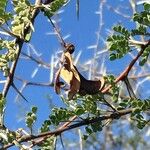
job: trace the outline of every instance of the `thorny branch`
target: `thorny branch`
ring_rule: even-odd
[[[24,39],[20,39],[19,37],[16,37],[15,42],[18,47],[18,51],[16,56],[16,60],[13,62],[12,63],[10,69],[9,74],[6,80],[2,93],[4,97],[6,97],[8,92],[10,88],[13,84],[13,81],[16,68],[20,55],[22,47],[24,43]],[[34,19],[35,19],[39,12],[39,10],[37,9],[35,9],[32,14],[32,18],[31,21],[33,25],[34,23]],[[24,30],[24,34],[25,36],[28,32],[29,29],[30,31],[30,25]],[[36,0],[35,3],[36,4],[40,4],[41,2],[41,0]],[[1,118],[1,123],[3,126],[4,119],[5,118]]]
[[[73,116],[70,120],[72,121],[67,122],[60,127],[54,131],[47,132],[39,134],[40,135],[32,136],[34,135],[25,136],[18,140],[19,143],[24,142],[30,141],[34,141],[33,143],[35,144],[40,143],[47,138],[53,135],[57,136],[58,135],[66,131],[79,127],[86,125],[88,125],[97,122],[109,119],[117,119],[122,116],[132,113],[133,109],[126,109],[128,110],[123,110],[111,113],[112,114],[102,116],[89,120],[84,120],[78,123],[70,125],[76,118],[77,120],[77,116]],[[127,77],[134,64],[135,64],[139,57],[141,56],[147,46],[148,47],[150,44],[150,39],[145,45],[141,45],[141,50],[137,55],[130,63],[120,75],[116,78],[115,82],[118,83],[120,81],[124,80],[125,77]],[[104,89],[104,90],[100,91],[104,94],[108,92],[111,88],[111,86],[109,86]],[[5,146],[1,149],[0,150],[8,148],[14,145],[14,143],[11,143]],[[36,139],[39,139],[37,142]]]
[[[7,76],[7,81],[4,86],[3,92],[2,93],[4,97],[6,97],[10,87],[12,85],[15,71],[18,61],[21,51],[24,41],[23,39],[18,38],[17,37],[15,42],[17,46],[18,44],[19,49],[17,54],[16,59],[12,64],[10,70],[8,78]],[[35,19],[39,12],[38,8],[37,10],[36,8],[33,12],[31,22],[34,23],[34,19]],[[29,29],[30,29],[30,25],[25,31],[24,29],[24,33],[25,35],[27,34]],[[36,0],[35,3],[37,5],[41,3],[41,0]]]
[[[130,109],[126,109],[128,110],[122,110],[118,112],[111,113],[111,114],[99,117],[89,120],[84,120],[78,123],[72,124],[71,124],[76,118],[77,120],[77,116],[72,117],[69,122],[67,122],[57,129],[55,131],[42,133],[38,135],[33,136],[33,135],[24,136],[20,139],[18,141],[19,143],[24,142],[31,141],[33,140],[35,145],[37,139],[39,139],[39,141],[37,141],[37,143],[39,143],[45,139],[53,135],[57,136],[66,131],[76,128],[86,125],[88,125],[97,122],[109,119],[117,119],[122,116],[126,115],[132,112],[134,110]],[[19,45],[19,50],[16,61],[12,64],[12,66],[10,70],[10,74],[4,87],[3,91],[3,95],[6,97],[10,87],[12,85],[15,71],[16,66],[20,55],[21,49],[23,45],[24,41],[21,39],[17,38],[15,43]],[[138,59],[142,54],[147,46],[150,45],[150,40],[145,44],[141,44],[141,50],[137,55],[130,63],[120,75],[116,78],[115,82],[117,83],[120,81],[124,80],[128,75],[130,71]],[[101,92],[105,94],[106,93],[111,89],[111,86],[109,86],[107,87],[101,91]],[[14,145],[14,143],[11,143],[1,148],[1,150],[6,149]],[[32,20],[34,23],[34,20],[39,11],[35,10],[35,12],[33,16],[33,20]],[[36,3],[40,3],[42,1],[40,0],[36,0]],[[32,85],[32,83],[27,83]],[[34,83],[33,83],[34,86],[36,84]],[[61,45],[65,45],[64,43]],[[37,62],[40,63],[42,62]],[[31,57],[30,59],[32,59]],[[36,61],[35,59],[34,61]]]
[[[81,121],[78,123],[76,123],[71,125],[70,126],[71,122],[67,123],[61,127],[55,130],[56,131],[51,131],[39,134],[40,135],[33,135],[35,136],[31,135],[24,136],[16,142],[20,143],[30,141],[43,137],[45,137],[55,135],[55,136],[59,135],[64,132],[69,130],[77,128],[82,126],[91,124],[96,122],[100,122],[104,120],[112,119],[116,119],[120,118],[120,117],[128,114],[132,112],[134,110],[130,109],[126,109],[128,110],[122,110],[116,113],[111,113],[111,114],[99,117],[89,120],[85,120]],[[1,150],[8,148],[14,145],[14,143],[11,143],[7,145],[0,149]],[[76,119],[76,117],[73,118]]]
[[[128,75],[130,71],[138,59],[143,53],[146,47],[148,47],[150,44],[150,39],[146,44],[142,45],[141,43],[141,49],[137,55],[130,63],[120,75],[116,78],[115,83],[119,83],[117,82],[124,80]],[[105,88],[105,89],[100,92],[105,93],[108,91],[109,91],[109,90],[112,86],[111,85]]]
[[[150,44],[150,40],[145,44],[144,42],[144,45],[141,45],[141,50],[137,55],[130,63],[124,70],[116,79],[115,81],[117,84],[120,80],[121,81],[126,77],[127,77],[130,71],[140,56],[141,56],[147,46],[148,47]],[[107,93],[111,88],[112,86],[111,85],[105,88],[101,91],[103,94]],[[72,121],[78,118],[76,117],[78,116],[75,116],[71,118],[72,120]],[[63,125],[65,129],[65,126],[69,124],[69,122],[68,122]],[[128,112],[130,113],[133,111]],[[50,134],[49,136],[51,136]]]

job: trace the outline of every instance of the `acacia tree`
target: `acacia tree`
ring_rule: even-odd
[[[71,42],[68,44],[61,34],[57,21],[59,8],[69,5],[72,1],[62,0],[54,0],[46,1],[36,0],[34,4],[27,0],[11,0],[12,4],[6,0],[1,0],[0,9],[0,24],[1,32],[0,47],[1,51],[0,60],[1,78],[2,89],[0,97],[0,127],[1,149],[6,149],[13,146],[19,147],[21,149],[30,149],[34,148],[45,149],[53,149],[60,145],[64,147],[71,143],[77,143],[68,141],[67,134],[69,130],[78,129],[78,133],[73,133],[79,135],[79,144],[80,148],[85,147],[92,143],[93,148],[102,148],[102,149],[122,147],[135,148],[142,146],[148,147],[149,143],[145,137],[145,133],[148,132],[150,103],[148,92],[149,92],[149,64],[150,42],[149,36],[150,20],[150,6],[149,2],[143,3],[143,7],[138,10],[137,3],[132,0],[128,2],[133,12],[133,16],[129,16],[121,12],[119,7],[111,7],[107,1],[103,0],[99,2],[99,26],[96,39],[97,43],[93,46],[89,46],[89,48],[94,48],[94,56],[91,56],[90,60],[81,64],[77,62],[79,54],[74,61],[72,57],[76,47]],[[11,93],[13,88],[22,99],[31,103],[24,94],[23,89],[30,85],[46,87],[54,89],[63,103],[61,107],[57,106],[51,109],[48,117],[39,125],[40,131],[34,131],[34,126],[38,117],[38,106],[32,107],[30,112],[28,112],[24,115],[26,127],[19,127],[19,129],[13,130],[9,128],[6,121],[12,116],[7,116],[7,109],[9,104],[8,100],[14,99]],[[63,50],[61,56],[56,53],[52,56],[51,63],[47,63],[34,51],[35,56],[27,51],[22,50],[30,42],[34,35],[32,32],[36,31],[35,24],[35,20],[41,13],[47,18],[53,29],[60,45]],[[45,83],[41,82],[31,81],[25,79],[17,76],[16,71],[19,61],[23,59],[28,59],[28,61],[34,61],[37,65],[50,70],[51,75],[51,79]],[[112,12],[120,15],[128,20],[132,17],[132,22],[133,28],[126,28],[120,23],[115,25],[106,40],[101,35],[104,28],[103,19],[103,10],[105,7]],[[125,69],[124,67],[121,72],[114,72],[108,73],[108,68],[105,62],[108,54],[111,61],[118,61],[120,65],[124,66],[121,62],[122,59],[126,59]],[[76,1],[77,16],[80,20],[79,9],[80,1]],[[117,130],[113,131],[118,125],[121,132],[115,137]],[[80,70],[85,70],[89,76],[88,80]],[[17,80],[22,82],[21,90],[17,88],[18,84]],[[67,143],[63,138],[63,133],[66,133]],[[138,89],[141,84],[143,86],[144,94],[142,93],[142,89]],[[134,133],[126,133],[126,130],[132,130]],[[140,140],[142,145],[137,145]],[[53,75],[55,69],[55,81]],[[60,142],[56,140],[60,136]],[[112,66],[114,62],[109,62]],[[23,106],[25,102],[20,102]],[[74,136],[78,139],[78,135]],[[109,145],[105,144],[109,141]],[[124,124],[126,127],[122,128]]]

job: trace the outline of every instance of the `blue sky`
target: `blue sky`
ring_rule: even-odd
[[[69,4],[63,8],[64,12],[59,15],[59,19],[62,20],[58,23],[61,29],[61,33],[64,37],[69,34],[70,36],[66,41],[74,44],[76,48],[74,56],[77,56],[80,51],[82,51],[79,61],[81,63],[77,63],[77,68],[79,64],[85,63],[89,59],[93,58],[94,54],[94,49],[88,49],[89,46],[97,44],[96,43],[97,38],[96,33],[98,31],[99,23],[99,15],[94,12],[99,11],[99,1],[95,0],[80,0],[80,12],[79,21],[76,16],[75,0],[71,0]],[[33,105],[38,107],[38,119],[35,125],[35,129],[39,127],[43,121],[48,117],[50,110],[50,100],[47,98],[49,94],[52,101],[55,106],[64,106],[60,99],[58,95],[55,94],[53,87],[43,87],[29,86],[24,89],[23,94],[29,102],[25,102],[21,97],[18,102],[15,101],[16,93],[12,87],[9,93],[7,99],[7,104],[5,121],[8,128],[14,130],[18,128],[25,128],[24,116],[26,112],[30,110]],[[34,27],[35,29],[30,43],[35,49],[41,57],[45,62],[50,63],[52,55],[55,55],[56,52],[61,50],[61,47],[58,41],[56,36],[49,34],[54,31],[50,23],[48,22],[46,17],[41,13],[36,19]],[[104,24],[100,33],[99,46],[98,52],[99,51],[106,47],[104,41],[109,34],[109,32],[113,25],[117,23],[122,23],[126,27],[130,28],[136,25],[131,23],[131,19],[125,18],[121,15],[112,12],[112,10],[108,9],[110,5],[114,8],[119,6],[122,12],[124,12],[127,16],[131,17],[132,13],[129,4],[128,0],[108,0],[103,10],[103,20]],[[34,78],[31,77],[33,70],[37,68],[37,64],[32,61],[20,59],[16,71],[16,75],[26,80],[37,82],[49,82],[50,74],[50,70],[40,67],[37,73]],[[98,59],[100,63],[102,59],[105,58],[105,63],[107,66],[107,73],[112,73],[119,74],[125,67],[132,58],[128,56],[120,60],[109,63],[111,62],[108,59],[108,55],[102,55]],[[31,49],[29,45],[24,44],[22,51],[27,53],[29,48],[33,56],[37,57]],[[15,80],[15,83],[19,89],[23,85],[20,81]],[[82,73],[88,78],[88,71]],[[99,70],[101,66],[99,63]]]

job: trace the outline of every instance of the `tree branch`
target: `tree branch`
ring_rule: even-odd
[[[117,83],[122,80],[124,80],[125,77],[127,77],[130,71],[138,59],[143,53],[146,47],[148,47],[150,44],[150,40],[145,44],[141,45],[141,51],[139,51],[139,53],[137,55],[130,63],[120,75],[116,78],[115,83]],[[111,85],[107,87],[100,92],[105,93],[109,91],[109,90],[112,86]]]
[[[115,82],[117,83],[122,80],[126,77],[127,77],[127,76],[134,65],[138,59],[143,53],[146,47],[150,45],[150,39],[148,42],[143,44],[142,46],[141,44],[141,50],[137,55],[130,63],[124,70],[116,79]],[[70,124],[72,123],[70,121],[66,123],[59,128],[58,127],[58,131],[60,129],[64,130],[63,129],[65,130],[69,125]],[[112,86],[110,85],[108,86],[101,91],[102,93],[106,93],[110,90]],[[49,135],[47,136],[43,139],[43,138],[38,141],[37,143],[41,143],[44,139],[52,135]],[[73,116],[71,119],[72,121],[78,118],[76,117],[78,116]],[[114,114],[119,113],[117,112],[119,111],[112,113]],[[129,111],[130,114],[132,111]],[[123,112],[126,110],[122,111]],[[124,115],[126,115],[125,113]],[[112,119],[114,119],[113,117]]]
[[[4,86],[3,91],[2,93],[4,97],[6,97],[10,87],[12,85],[15,71],[19,58],[21,51],[24,41],[23,39],[18,38],[16,38],[15,42],[17,46],[18,44],[19,49],[17,54],[16,59],[12,64],[10,69],[9,76],[8,75],[7,80]],[[36,8],[33,12],[31,22],[34,23],[34,21],[39,12],[38,8],[37,10]],[[28,28],[24,30],[24,35],[25,35],[27,34],[29,29],[30,29],[30,26],[28,26]],[[37,5],[41,3],[41,0],[36,0],[35,3],[35,5]]]
[[[20,143],[29,141],[44,137],[55,135],[55,136],[59,135],[64,132],[69,130],[77,128],[83,126],[91,124],[105,120],[110,119],[117,119],[121,117],[122,116],[129,114],[134,110],[132,109],[126,109],[128,110],[123,110],[113,113],[92,119],[86,120],[82,120],[81,122],[70,125],[68,125],[72,122],[67,123],[67,126],[64,126],[63,124],[63,126],[59,128],[54,131],[45,132],[38,135],[30,135],[24,136],[20,139],[17,141]],[[0,149],[1,150],[7,149],[8,148],[14,145],[14,143],[11,143],[7,145]],[[76,118],[75,116],[74,119]]]

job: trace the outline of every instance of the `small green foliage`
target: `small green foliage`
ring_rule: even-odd
[[[110,76],[105,77],[105,80],[106,84],[113,86],[112,87],[110,91],[111,95],[112,93],[111,97],[114,102],[117,102],[118,100],[119,92],[119,88],[115,82],[115,77],[112,75],[108,75]]]
[[[25,120],[27,127],[31,129],[32,130],[33,125],[35,122],[37,118],[36,114],[37,110],[37,107],[32,107],[31,112],[28,112],[26,115],[26,120]]]
[[[144,10],[148,12],[150,12],[150,3],[144,3]]]
[[[74,116],[76,114],[74,112],[65,108],[61,108],[63,107],[59,108],[54,108],[52,109],[52,113],[49,117],[50,122],[55,125],[59,125],[60,122],[64,121],[68,121],[70,117]]]
[[[3,112],[5,105],[6,101],[1,92],[0,94],[0,117],[3,113]]]
[[[123,35],[127,38],[129,38],[130,34],[130,32],[125,28],[120,25],[113,27],[113,30]]]
[[[132,50],[130,46],[133,44],[129,45],[129,40],[132,39],[132,36],[136,36],[140,35],[149,36],[150,34],[148,28],[150,25],[150,11],[149,9],[150,5],[149,3],[145,3],[144,6],[144,11],[139,13],[135,13],[133,17],[133,19],[134,21],[139,23],[136,29],[132,29],[131,32],[129,31],[121,25],[118,25],[112,28],[115,32],[113,35],[109,36],[107,40],[109,47],[110,54],[109,59],[113,61],[114,60],[121,58],[127,54],[128,52]],[[149,54],[149,47],[143,54],[140,63],[141,66],[144,65],[148,58]]]
[[[16,14],[13,19],[12,24],[12,31],[14,35],[18,36],[22,39],[23,39],[28,42],[30,39],[32,30],[30,30],[33,28],[31,20],[32,16],[33,6],[31,6],[28,0],[23,0],[19,1],[17,0],[13,0],[14,9]],[[25,30],[26,30],[28,29],[28,33],[26,34],[25,35]],[[27,28],[30,27],[32,28],[30,29]]]
[[[138,121],[137,126],[139,129],[143,129],[147,123],[148,122],[144,120],[140,121],[142,120]]]
[[[88,126],[86,126],[85,129],[87,134],[89,135],[93,133],[92,129]]]
[[[149,3],[145,3],[144,6],[144,11],[139,13],[135,13],[133,17],[133,20],[139,23],[140,24],[147,25],[145,26],[150,26],[150,11],[149,7],[150,9],[150,4]]]
[[[141,67],[142,66],[147,62],[150,52],[150,46],[146,47],[142,55],[141,54],[141,59],[139,63]]]
[[[98,122],[91,124],[91,128],[93,131],[94,132],[102,131],[102,123],[101,122]]]
[[[83,140],[87,141],[86,140],[88,139],[88,135],[83,135],[82,139],[83,137]]]
[[[124,100],[120,103],[119,104],[119,108],[123,109],[127,108],[130,104],[130,101],[128,100]]]
[[[36,113],[37,111],[37,107],[32,107],[32,109],[31,109],[33,113]]]
[[[95,100],[94,100],[92,95],[87,95],[86,97],[85,95],[85,100],[82,101],[82,104],[85,111],[86,112],[93,114],[95,114],[97,110],[97,104]]]
[[[48,17],[49,18],[53,16],[60,8],[68,2],[68,0],[54,0],[54,1],[49,4],[49,5],[44,7],[44,15]]]
[[[97,122],[90,124],[90,126],[86,126],[85,129],[86,133],[83,137],[84,140],[88,140],[87,139],[91,134],[102,131],[102,123],[100,122]]]
[[[10,13],[8,13],[5,11],[7,3],[7,0],[1,0],[0,5],[0,25],[4,24],[5,23],[10,19],[12,18],[12,14]]]
[[[137,26],[137,29],[135,29],[131,30],[131,34],[132,36],[139,35],[143,35],[147,34],[147,28],[143,25],[140,24],[138,28]]]
[[[129,103],[133,109],[134,108],[135,108],[134,113],[140,112],[141,109],[141,111],[145,111],[149,109],[150,109],[150,100],[146,99],[146,100],[135,99],[131,99]]]
[[[9,130],[4,128],[0,128],[0,137],[1,145],[2,145],[6,144],[11,143],[15,140],[17,136],[16,132],[13,132]]]
[[[6,100],[2,93],[0,93],[0,128],[3,127],[3,122],[4,124],[3,120],[3,117],[5,108]]]
[[[56,137],[52,136],[48,138],[42,142],[42,144],[37,145],[41,148],[39,149],[46,150],[54,150],[55,148]]]
[[[11,143],[12,143],[15,138],[16,140],[16,136],[15,132],[8,132],[7,135],[8,141],[6,142]]]
[[[17,46],[14,40],[12,41],[0,40],[0,49],[3,50],[7,49],[7,51],[3,54],[0,55],[0,70],[3,72],[4,76],[8,76],[9,72],[9,62],[11,62],[15,60],[17,55],[18,49],[18,44]]]
[[[108,37],[107,41],[109,45],[109,49],[111,53],[110,54],[110,60],[113,60],[121,58],[126,54],[128,53],[130,48],[129,48],[128,44],[129,45],[128,41],[130,34],[130,32],[126,29],[120,25],[113,27],[113,30],[118,33]]]
[[[111,53],[109,56],[109,59],[112,61],[116,59],[117,59],[117,55],[115,53]]]
[[[78,116],[79,116],[85,113],[85,111],[84,107],[80,106],[77,106],[75,110],[75,114]]]
[[[43,122],[41,129],[40,127],[40,132],[45,132],[49,131],[49,128],[51,124],[51,121],[49,120],[45,120],[44,123]]]
[[[133,109],[134,107],[134,110],[131,115],[131,118],[132,120],[137,122],[137,126],[139,129],[143,129],[148,122],[144,117],[142,112],[147,111],[150,109],[150,100],[146,99],[147,100],[134,99],[130,99],[129,105],[130,104]]]

